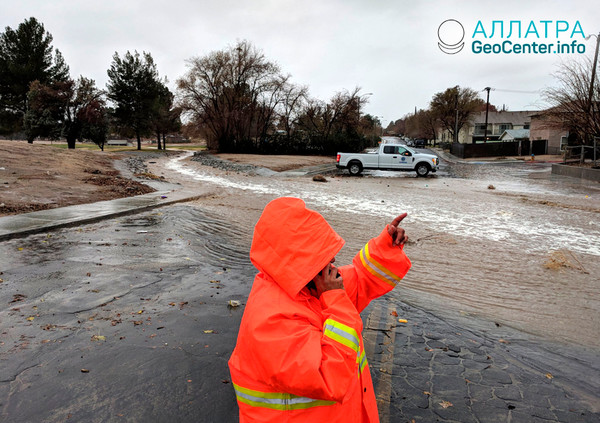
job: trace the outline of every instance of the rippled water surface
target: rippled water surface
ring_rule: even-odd
[[[233,177],[216,173],[207,168],[184,164],[184,156],[170,161],[170,168],[204,184],[212,184],[226,190],[269,196],[293,195],[303,198],[309,206],[322,212],[337,230],[341,227],[349,248],[361,248],[360,243],[377,233],[372,223],[391,219],[398,211],[410,213],[405,226],[412,237],[407,251],[413,262],[413,268],[395,295],[422,306],[464,315],[478,315],[534,333],[562,341],[600,347],[600,248],[600,187],[599,183],[550,175],[550,165],[526,162],[507,164],[445,164],[437,175],[430,178],[415,178],[414,173],[368,172],[361,179],[345,176],[333,178],[326,184],[314,184],[309,178]]]

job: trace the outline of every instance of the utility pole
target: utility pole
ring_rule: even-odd
[[[489,102],[489,98],[491,87],[486,87],[483,89],[487,91],[486,109],[485,122],[484,139],[484,143],[488,142],[487,141],[487,132],[488,122]]]
[[[584,38],[588,41],[592,36],[596,36],[596,45],[591,78],[590,82],[590,86],[588,95],[587,110],[587,117],[589,120],[589,129],[591,130],[594,126],[594,119],[593,115],[595,110],[592,103],[593,101],[593,89],[596,73],[596,69],[598,57],[599,48],[600,44],[600,33],[596,34],[598,35],[591,34]],[[596,134],[589,134],[589,136],[593,136]],[[584,154],[582,147],[582,155]]]
[[[454,142],[458,144],[458,110],[459,90],[459,85],[455,86],[456,93],[455,102],[455,125],[454,138],[455,138]]]

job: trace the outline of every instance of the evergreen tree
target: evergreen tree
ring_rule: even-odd
[[[69,70],[59,50],[52,47],[52,37],[50,33],[44,30],[44,26],[33,17],[20,24],[16,30],[7,27],[4,33],[0,34],[0,133],[11,133],[21,131],[24,116],[27,111],[28,92],[33,81],[38,81],[43,84],[47,84],[66,81],[69,77]]]
[[[165,79],[164,83],[159,81],[157,89],[158,89],[158,95],[155,100],[153,113],[152,114],[152,126],[157,138],[157,147],[160,151],[161,148],[166,150],[166,135],[169,133],[179,131],[181,128],[181,119],[180,121],[181,109],[178,107],[174,107],[174,96],[166,85],[167,81]],[[163,142],[161,147],[161,135]]]
[[[141,137],[150,134],[152,130],[152,121],[156,108],[156,103],[161,93],[161,85],[155,63],[151,55],[145,52],[141,55],[136,51],[133,55],[128,51],[122,58],[115,52],[111,66],[107,72],[109,77],[109,82],[107,83],[108,97],[114,104],[114,117],[121,132],[130,131],[136,136],[139,150],[141,149]]]
[[[74,150],[77,139],[88,138],[97,143],[102,149],[108,126],[102,92],[96,88],[93,80],[81,77],[76,82],[71,80],[56,82],[47,85],[36,81],[32,83],[28,96],[28,109],[24,118],[24,126],[28,141],[38,136],[43,136],[55,139],[65,137],[69,148]]]

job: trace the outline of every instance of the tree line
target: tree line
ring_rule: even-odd
[[[278,154],[334,154],[339,150],[359,151],[378,142],[381,123],[374,116],[361,114],[360,110],[366,103],[366,96],[360,94],[360,89],[338,92],[327,102],[312,98],[308,95],[308,87],[291,83],[291,77],[282,73],[278,65],[267,59],[261,51],[248,41],[239,41],[233,46],[188,60],[188,72],[177,81],[179,104],[201,134],[207,141],[209,148],[227,152],[252,152]]]
[[[595,70],[594,61],[586,57],[562,62],[554,74],[556,85],[543,90],[541,94],[547,106],[544,110],[536,111],[541,119],[540,127],[550,129],[569,132],[569,145],[593,145],[594,137],[600,137],[600,78]],[[438,130],[447,130],[452,140],[472,118],[473,114],[484,111],[497,112],[498,108],[480,98],[478,92],[470,88],[455,86],[434,94],[427,109],[416,110],[395,121],[390,122],[386,129],[386,133],[407,136],[411,138],[437,141]]]
[[[338,92],[328,102],[311,97],[306,86],[294,84],[275,62],[269,60],[251,42],[241,41],[224,49],[189,59],[187,72],[176,81],[177,89],[173,94],[167,86],[168,80],[160,77],[155,63],[150,53],[127,52],[123,55],[113,54],[105,90],[98,88],[93,80],[82,76],[77,79],[70,78],[69,68],[59,50],[52,46],[52,35],[33,17],[26,20],[15,29],[8,27],[0,35],[0,135],[13,136],[21,134],[31,143],[38,137],[65,138],[69,148],[74,148],[77,140],[90,140],[103,148],[109,133],[136,139],[140,150],[142,137],[155,135],[159,148],[165,148],[165,135],[180,131],[205,139],[209,148],[222,152],[332,154],[339,150],[359,151],[380,141],[381,122],[375,117],[361,112],[368,99],[358,88]]]
[[[496,105],[490,104],[480,98],[478,92],[468,87],[455,86],[434,94],[427,109],[420,109],[397,120],[390,123],[386,129],[387,133],[401,134],[411,138],[437,141],[438,133],[440,129],[449,131],[451,139],[455,138],[462,128],[469,123],[474,113],[483,111],[487,109],[491,112],[497,111]]]
[[[180,127],[179,115],[181,110],[174,107],[174,96],[166,86],[167,80],[160,79],[151,55],[127,52],[122,58],[116,52],[108,73],[109,79],[106,90],[99,89],[93,80],[82,76],[75,80],[69,76],[69,68],[59,50],[52,47],[52,35],[33,17],[26,20],[15,29],[8,27],[0,36],[0,135],[22,135],[31,143],[39,136],[54,139],[65,138],[69,148],[75,148],[76,141],[85,139],[93,141],[102,149],[110,131],[129,137],[136,137],[141,149],[141,137],[155,133],[161,149],[160,137]]]

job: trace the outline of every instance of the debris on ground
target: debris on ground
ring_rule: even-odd
[[[13,300],[9,302],[9,304],[12,303],[23,301],[27,298],[27,296],[23,294],[14,294],[13,296]]]
[[[578,270],[588,275],[588,273],[572,251],[564,249],[560,249],[562,250],[553,251],[550,255],[546,262],[544,263],[544,267],[551,270],[556,270],[571,269]]]

